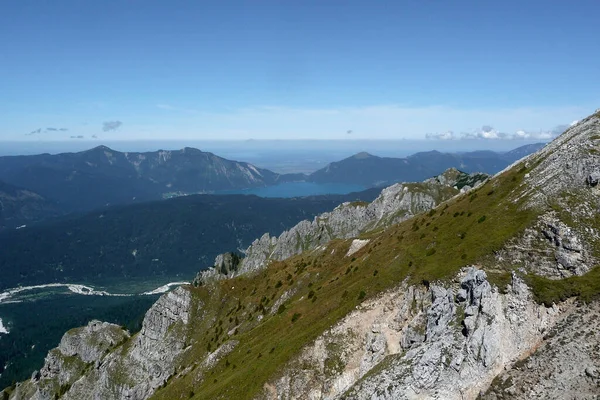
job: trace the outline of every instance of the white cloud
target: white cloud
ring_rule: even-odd
[[[426,135],[426,139],[441,140],[452,140],[456,139],[454,132],[450,131],[445,131],[447,132],[439,133],[427,133]]]
[[[461,135],[462,138],[469,139],[505,139],[509,136],[505,133],[498,131],[491,126],[485,125],[479,129],[472,132],[463,132]]]
[[[521,129],[517,130],[513,133],[500,132],[489,125],[485,125],[474,131],[461,133],[460,139],[507,140],[536,140],[545,141],[553,139],[561,134],[567,129],[569,128],[569,125],[560,124],[549,130],[528,131]],[[456,137],[450,130],[447,133],[437,134],[426,133],[426,139],[436,139],[440,140],[455,139]]]
[[[562,124],[555,127],[549,130],[528,131],[522,130],[518,130],[511,138],[517,139],[540,140],[544,141],[553,139],[561,134],[569,128],[575,124],[573,123],[569,125]]]

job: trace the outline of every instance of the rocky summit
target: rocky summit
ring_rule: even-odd
[[[1,392],[8,399],[185,399],[532,399],[597,399],[600,392],[600,332],[596,329],[599,312],[600,270],[596,265],[600,252],[599,218],[600,113],[580,121],[547,146],[485,181],[453,171],[423,183],[393,185],[370,204],[345,204],[310,221],[304,221],[276,238],[266,235],[254,242],[241,258],[233,253],[218,256],[210,273],[200,274],[194,285],[182,287],[161,297],[146,315],[141,332],[131,335],[116,326],[95,321],[86,326],[66,333],[59,347],[50,352],[43,367],[30,378]]]

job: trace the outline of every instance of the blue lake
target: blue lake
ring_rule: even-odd
[[[331,194],[345,194],[362,191],[366,189],[364,186],[354,184],[332,183],[295,182],[290,182],[272,186],[239,190],[234,190],[222,191],[217,194],[244,194],[255,195],[261,197],[275,197],[284,198]]]

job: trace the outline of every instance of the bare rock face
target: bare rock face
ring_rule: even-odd
[[[541,231],[546,239],[555,246],[555,257],[557,265],[557,269],[560,271],[562,276],[577,275],[582,275],[590,270],[590,266],[586,264],[584,248],[579,237],[573,229],[556,219],[548,219],[545,221],[546,227]]]
[[[521,270],[526,273],[531,273],[548,277],[554,279],[560,279],[576,275],[580,276],[588,272],[593,266],[597,264],[597,260],[590,247],[591,243],[595,242],[598,234],[595,230],[585,225],[569,226],[558,218],[555,212],[548,212],[541,215],[534,225],[526,229],[523,234],[509,241],[502,250],[498,251],[494,256],[499,263],[507,263],[511,265],[519,265]]]
[[[116,325],[104,322],[93,320],[85,327],[73,329],[64,335],[57,349],[65,356],[76,356],[86,363],[94,362],[101,359],[105,352],[129,337],[129,334]]]
[[[432,285],[428,287],[402,286],[365,303],[303,350],[298,358],[291,362],[280,378],[266,385],[262,397],[266,399],[415,399],[419,398],[446,399],[474,398],[487,388],[497,374],[534,350],[544,336],[560,317],[560,307],[547,308],[537,305],[532,299],[528,288],[516,276],[505,295],[487,281],[485,272],[470,267],[461,273],[459,285]]]
[[[597,399],[600,392],[600,333],[597,328],[597,322],[600,317],[600,306],[597,302],[575,308],[572,313],[565,317],[551,330],[546,334],[544,343],[530,356],[520,361],[511,369],[500,374],[489,389],[481,398],[485,400],[545,398],[543,399],[573,399],[592,400]]]
[[[92,399],[96,400],[123,399],[139,400],[147,398],[174,373],[177,358],[185,349],[185,326],[190,318],[191,308],[191,295],[185,288],[181,287],[162,296],[146,314],[140,333],[133,337],[116,325],[93,321],[85,327],[75,329],[66,333],[58,347],[50,352],[39,374],[34,374],[33,379],[17,387],[9,399],[53,399],[56,394],[65,399]]]
[[[53,399],[55,394],[63,394],[87,371],[91,368],[98,367],[106,357],[109,351],[129,339],[129,333],[117,325],[93,320],[87,326],[70,330],[63,337],[58,347],[50,351],[41,370],[33,374],[31,380],[17,386],[10,399],[29,399],[48,400]]]
[[[256,271],[263,268],[272,260],[283,260],[306,251],[314,249],[336,238],[353,238],[366,231],[400,222],[418,214],[429,210],[459,193],[459,188],[467,183],[478,185],[488,176],[484,174],[466,174],[451,168],[443,174],[420,183],[395,184],[382,190],[381,195],[369,204],[344,203],[337,207],[333,211],[319,215],[311,221],[302,221],[289,230],[284,232],[278,237],[272,237],[267,233],[253,242],[245,252],[245,257],[236,268],[224,269],[222,265],[222,256],[217,257],[214,267],[199,273],[195,281],[199,284],[217,279],[227,278]]]
[[[543,205],[553,201],[555,197],[560,196],[566,192],[580,191],[587,187],[589,191],[597,190],[597,183],[600,176],[600,154],[597,149],[600,144],[600,114],[595,114],[586,118],[568,130],[545,147],[540,151],[526,158],[527,165],[534,167],[526,178],[527,190],[523,192],[530,197],[529,204],[534,205]],[[596,199],[592,204],[598,204]],[[590,196],[587,200],[594,200]]]

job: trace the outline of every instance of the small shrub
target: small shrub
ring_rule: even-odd
[[[281,304],[278,309],[277,312],[278,314],[282,314],[286,309],[285,305],[283,304]]]
[[[486,220],[486,216],[484,215],[478,219],[478,223],[481,223],[485,221]]]
[[[276,283],[275,288],[280,288],[282,285],[282,281],[280,280]]]
[[[430,256],[436,253],[436,249],[435,248],[431,248],[427,250],[426,255],[426,256]]]
[[[299,313],[294,313],[291,319],[292,324],[293,323],[297,321],[301,316],[301,314]]]
[[[373,276],[377,276],[378,274],[378,270],[374,270],[373,275]]]
[[[358,296],[358,300],[360,301],[364,299],[366,296],[366,294],[364,290],[361,290]]]

